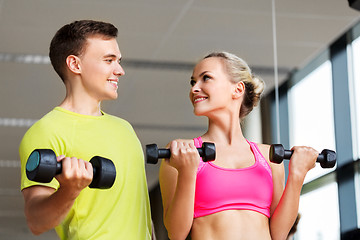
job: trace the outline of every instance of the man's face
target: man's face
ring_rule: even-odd
[[[101,37],[92,37],[87,40],[84,53],[80,56],[80,62],[82,81],[83,88],[88,95],[98,101],[111,99],[115,99],[119,96],[117,92],[119,77],[126,74],[120,64],[121,54],[116,39],[114,38],[109,39]]]

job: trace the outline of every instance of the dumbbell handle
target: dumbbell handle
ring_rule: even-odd
[[[270,161],[276,163],[280,163],[285,159],[289,160],[291,157],[294,151],[292,150],[285,150],[283,146],[280,144],[272,144],[270,147],[269,158],[270,156]],[[335,166],[336,162],[336,154],[333,150],[325,149],[318,155],[317,160],[323,168],[331,168]]]
[[[158,149],[157,145],[155,144],[150,144],[146,145],[146,162],[148,163],[155,164],[157,163],[159,158],[170,158],[171,154],[171,153],[170,149]],[[215,149],[215,145],[214,143],[204,142],[201,148],[197,148],[198,151],[200,156],[203,157],[203,162],[215,160],[216,153]]]
[[[159,152],[158,157],[161,158],[169,158],[171,157],[171,153],[170,149],[158,149],[158,154]],[[200,156],[203,157],[204,157],[204,152],[202,148],[197,148],[198,151]],[[204,161],[206,161],[205,159]]]
[[[58,162],[56,164],[56,175],[60,174],[62,171],[62,161]],[[96,175],[97,169],[96,167],[93,167],[93,179],[94,179]]]

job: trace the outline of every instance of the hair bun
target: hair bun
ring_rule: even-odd
[[[255,75],[253,75],[252,78],[253,79],[254,91],[255,93],[260,94],[262,93],[265,87],[265,84],[263,80],[259,77]]]

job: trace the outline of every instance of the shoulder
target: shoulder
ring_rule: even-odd
[[[132,130],[133,130],[133,126],[126,120],[120,117],[109,114],[106,114],[105,112],[106,119],[105,117],[106,121],[111,122],[115,124],[123,126]]]
[[[194,140],[192,139],[177,139],[170,141],[166,146],[166,148],[169,148],[172,142],[183,143],[194,143]]]
[[[57,125],[56,120],[58,120],[58,119],[53,117],[53,110],[45,115],[40,119],[35,122],[26,132],[24,136],[24,138],[27,138],[32,136],[41,135],[46,133],[49,132],[49,127],[50,129],[52,125],[55,129],[56,124]],[[55,122],[53,121],[54,119],[55,121]]]
[[[269,161],[269,157],[270,145],[266,144],[257,144],[258,147],[261,153],[267,161]]]
[[[180,143],[192,143],[195,141],[192,139],[174,139],[176,140],[172,140]]]
[[[38,132],[44,132],[42,131],[48,132],[52,130],[53,129],[58,129],[62,126],[66,126],[68,124],[69,120],[69,115],[65,114],[61,111],[59,107],[55,107],[54,109],[47,113],[43,116],[30,127],[28,131],[31,132],[33,131]]]
[[[269,158],[270,146],[271,145],[265,144],[257,144],[259,149],[261,153],[269,164],[271,168],[273,176],[283,176],[284,174],[284,168],[283,163],[279,164],[275,163],[272,163]]]
[[[71,124],[62,112],[55,108],[49,112],[33,124],[25,133],[21,140],[19,148],[20,154],[20,158],[23,154],[26,158],[30,152],[36,148],[50,148],[54,150],[59,150],[60,143],[65,135],[67,136],[71,131],[72,129],[69,124]]]
[[[98,121],[97,127],[99,127],[105,129],[107,130],[105,131],[116,132],[121,132],[124,134],[136,135],[134,127],[126,120],[120,117],[108,114],[105,113],[101,121],[99,123]]]

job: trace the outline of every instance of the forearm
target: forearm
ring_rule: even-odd
[[[285,189],[281,198],[270,220],[270,227],[271,235],[273,240],[285,240],[287,237],[290,230],[294,223],[298,213],[300,195],[304,178],[299,176],[293,176],[289,175],[289,177]]]
[[[74,196],[74,193],[70,194],[66,191],[60,188],[57,191],[50,195],[40,194],[32,197],[25,201],[25,213],[27,220],[28,225],[33,234],[38,235],[52,229],[60,224],[66,216],[74,203],[76,196]]]
[[[174,240],[177,239],[185,239],[189,232],[192,226],[194,211],[195,184],[196,179],[196,175],[193,174],[179,173],[178,178],[177,184],[174,197],[165,214],[164,218],[164,222],[168,232],[170,239]]]

